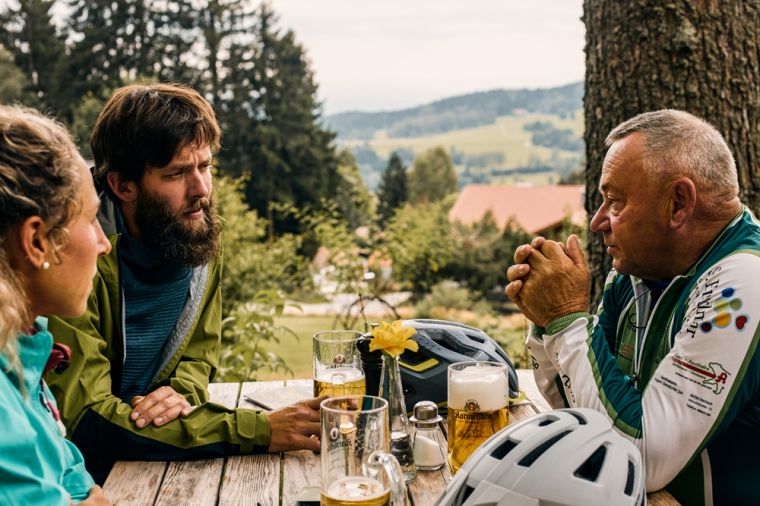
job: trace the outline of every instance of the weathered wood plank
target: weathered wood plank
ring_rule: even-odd
[[[520,385],[520,389],[526,393],[528,400],[534,404],[538,412],[551,411],[551,407],[541,394],[536,384],[532,369],[519,369],[516,371]]]
[[[294,504],[302,495],[307,487],[320,488],[320,460],[319,456],[310,451],[284,452],[282,462],[282,505]],[[313,379],[292,379],[286,381],[285,394],[276,391],[268,393],[270,403],[276,408],[280,407],[313,397]]]
[[[108,477],[103,487],[105,495],[112,501],[114,505],[145,506],[153,505],[159,491],[167,466],[166,462],[120,461],[115,464]]]
[[[192,504],[198,506],[212,506],[217,504],[218,493],[224,465],[224,458],[207,460],[185,461],[171,462],[168,466],[155,506],[175,506],[179,504]]]
[[[647,494],[647,500],[649,506],[680,506],[680,503],[667,492],[667,491],[662,490]]]
[[[257,455],[233,456],[228,458],[225,468],[219,496],[219,506],[233,505],[274,506],[280,505],[280,454],[261,454]]]
[[[429,506],[434,504],[443,492],[450,477],[450,473],[447,464],[442,469],[437,471],[418,471],[417,478],[411,483],[407,485],[413,502],[413,506]]]
[[[156,505],[174,505],[179,504],[216,505],[224,466],[224,458],[205,460],[169,462],[160,492],[157,498]],[[213,383],[209,385],[210,401],[232,408],[236,407],[241,386],[237,383]]]
[[[293,505],[307,487],[320,487],[321,483],[320,468],[320,456],[308,450],[283,453],[283,505]]]
[[[281,458],[279,454],[264,454],[260,455],[232,456],[227,459],[219,495],[219,505],[227,505],[250,504],[265,506],[276,506],[280,504],[280,496]],[[245,395],[250,395],[275,409],[290,404],[283,399],[276,403],[273,395],[266,395],[271,392],[279,393],[283,397],[288,397],[284,381],[272,381],[268,382],[251,382],[243,383],[237,405],[242,408],[261,409],[245,399]]]
[[[208,387],[211,401],[215,403],[220,404],[229,408],[235,408],[238,404],[238,400],[240,389],[240,384],[236,383],[210,383]]]
[[[509,414],[509,423],[511,424],[537,414],[535,407],[531,404],[522,404],[520,405],[515,405],[510,407]]]

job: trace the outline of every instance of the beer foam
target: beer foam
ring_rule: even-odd
[[[464,410],[469,400],[475,400],[478,404],[480,411],[492,411],[508,406],[508,379],[505,371],[498,368],[488,368],[475,365],[459,370],[450,371],[448,383],[448,404],[449,408]]]
[[[381,482],[373,478],[362,476],[349,476],[340,479],[330,484],[325,495],[334,500],[347,502],[356,501],[367,501],[380,498],[389,492]]]
[[[342,367],[338,368],[331,368],[320,371],[318,373],[314,379],[323,383],[336,384],[348,383],[364,379],[364,373],[358,369],[350,367]]]

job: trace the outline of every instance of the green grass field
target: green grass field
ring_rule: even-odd
[[[533,145],[531,141],[531,132],[525,131],[523,127],[526,123],[537,121],[549,121],[557,128],[569,128],[581,137],[583,133],[583,115],[579,110],[573,118],[562,119],[555,115],[537,114],[530,114],[523,116],[501,116],[492,124],[478,127],[419,137],[397,138],[389,138],[382,130],[368,143],[380,157],[387,158],[395,150],[401,148],[412,149],[417,154],[432,147],[441,146],[448,149],[453,148],[466,154],[503,153],[505,162],[501,165],[506,168],[524,166],[534,159],[546,160],[552,155],[553,149]],[[577,156],[576,154],[557,150],[559,157]],[[364,141],[344,141],[347,147]],[[524,180],[529,180],[531,176],[519,175]]]
[[[293,378],[312,378],[312,335],[318,331],[332,329],[334,316],[282,316],[275,319],[276,325],[285,327],[293,331],[297,336],[285,332],[280,339],[280,343],[265,343],[265,349],[274,353],[283,358],[285,362],[293,371]],[[261,380],[281,379],[292,377],[280,371],[276,372],[262,371],[260,375]]]

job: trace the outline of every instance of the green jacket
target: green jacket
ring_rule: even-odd
[[[221,324],[221,260],[194,269],[188,300],[166,345],[158,372],[152,381],[151,391],[166,384],[181,394],[196,408],[192,413],[159,427],[151,425],[139,430],[130,418],[132,407],[115,395],[121,380],[121,368],[125,358],[124,319],[117,253],[118,238],[108,217],[110,200],[105,197],[100,219],[113,247],[109,255],[100,258],[86,312],[82,317],[70,319],[50,318],[49,329],[57,341],[70,346],[73,358],[71,366],[62,375],[50,375],[46,378],[57,401],[70,438],[82,451],[88,468],[98,482],[103,482],[115,460],[182,460],[266,451],[269,444],[269,427],[266,414],[248,409],[231,409],[209,402],[208,383],[215,374],[219,363]]]

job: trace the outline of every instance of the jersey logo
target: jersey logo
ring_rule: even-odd
[[[713,307],[716,313],[715,317],[710,321],[703,322],[700,327],[704,333],[708,333],[715,328],[726,328],[733,322],[738,330],[743,330],[748,323],[749,317],[745,314],[732,316],[732,312],[736,312],[740,310],[742,306],[742,300],[737,297],[732,298],[735,293],[735,288],[726,288],[721,291],[721,297],[716,302]]]
[[[702,378],[702,384],[707,387],[713,390],[716,395],[720,394],[725,388],[727,379],[730,373],[724,369],[722,365],[716,362],[710,362],[706,368],[700,364],[695,363],[691,361],[674,356],[672,359],[673,363],[683,369],[687,369],[698,376]]]

